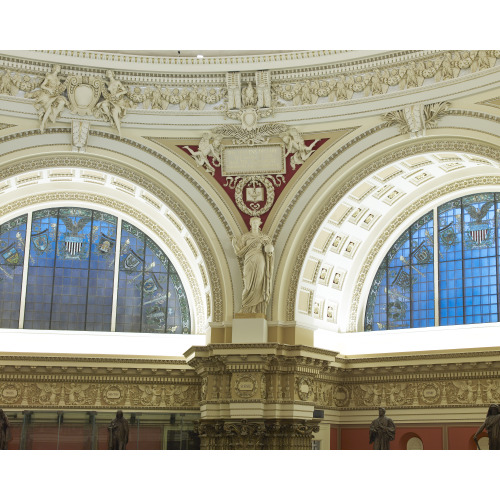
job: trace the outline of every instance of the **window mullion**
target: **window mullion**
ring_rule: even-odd
[[[121,244],[121,239],[122,221],[121,217],[118,217],[117,222],[115,253],[114,277],[113,282],[112,312],[111,317],[111,326],[110,331],[115,333],[116,329],[116,322],[117,300],[118,291],[119,275],[119,263]]]
[[[439,299],[440,295],[439,282],[439,229],[438,208],[434,207],[433,211],[434,227],[433,239],[434,245],[433,257],[434,273],[434,320],[435,326],[440,326],[440,316]]]
[[[32,216],[32,212],[29,212],[27,216],[26,229],[24,256],[23,269],[23,273],[21,289],[21,298],[19,316],[19,327],[20,329],[24,328],[24,318],[25,310],[26,294],[28,274],[29,259],[30,255],[31,233]]]

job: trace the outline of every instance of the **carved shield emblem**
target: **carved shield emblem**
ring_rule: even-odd
[[[70,103],[70,108],[71,112],[80,115],[92,115],[93,110],[101,95],[103,83],[101,79],[90,76],[78,76],[74,75],[67,78],[67,87],[68,99]]]

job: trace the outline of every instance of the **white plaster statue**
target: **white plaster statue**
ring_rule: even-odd
[[[105,73],[109,80],[109,81],[106,85],[106,90],[102,92],[105,99],[98,103],[96,107],[98,115],[107,119],[113,124],[114,124],[120,136],[121,136],[121,119],[125,116],[126,110],[131,107],[130,101],[124,97],[128,91],[123,84],[118,80],[114,78],[114,74],[110,69]]]
[[[314,152],[313,148],[319,140],[315,140],[310,146],[306,146],[302,138],[296,128],[290,128],[282,137],[284,143],[286,147],[286,156],[293,154],[290,160],[290,164],[293,171],[298,165],[302,165],[309,157]]]
[[[204,132],[197,151],[192,150],[189,146],[183,146],[193,157],[198,165],[206,169],[206,171],[212,175],[214,175],[215,171],[208,158],[210,155],[213,159],[213,164],[216,166],[220,166],[221,161],[220,154],[220,149],[222,137],[210,132]]]
[[[60,72],[60,65],[55,65],[52,72],[47,74],[40,86],[40,89],[26,95],[26,97],[35,99],[34,105],[38,112],[40,120],[40,130],[43,134],[48,121],[54,123],[61,113],[65,106],[69,106],[69,103],[62,93],[65,89],[65,85],[57,74]]]
[[[244,288],[242,295],[242,300],[241,313],[265,313],[271,294],[272,278],[274,262],[274,248],[271,242],[271,238],[260,230],[261,221],[260,217],[252,217],[250,220],[251,230],[238,238],[234,237],[232,243],[237,256],[244,258],[243,276]]]

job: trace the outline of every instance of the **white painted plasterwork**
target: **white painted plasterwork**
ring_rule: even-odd
[[[405,158],[396,162],[384,165],[361,179],[351,187],[329,212],[318,229],[305,257],[297,289],[309,292],[313,304],[331,304],[331,317],[327,316],[327,308],[323,308],[320,315],[305,309],[298,292],[295,303],[296,319],[305,322],[305,316],[312,317],[311,325],[326,331],[352,332],[363,330],[364,312],[365,303],[375,274],[384,256],[396,239],[409,225],[434,207],[447,201],[470,193],[487,190],[498,191],[500,182],[498,175],[499,163],[493,159],[475,154],[442,151],[434,153],[427,153]],[[332,313],[338,307],[338,316]],[[347,253],[350,244],[353,249]],[[350,252],[355,252],[354,259]]]

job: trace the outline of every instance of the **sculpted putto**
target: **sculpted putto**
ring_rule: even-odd
[[[298,165],[302,165],[311,155],[314,147],[318,141],[317,139],[307,147],[303,139],[296,128],[290,128],[286,133],[282,135],[282,139],[286,147],[286,155],[292,154],[293,155],[290,160],[290,165],[293,171]]]
[[[210,132],[204,132],[197,151],[192,150],[189,146],[183,146],[192,156],[200,167],[204,167],[209,174],[214,175],[215,171],[208,158],[209,156],[213,158],[213,164],[218,167],[221,162],[220,153],[220,149],[222,137]]]
[[[244,258],[243,278],[244,286],[242,297],[242,304],[240,312],[245,313],[265,313],[270,298],[274,260],[274,248],[271,242],[271,238],[260,230],[261,221],[260,217],[253,217],[250,219],[251,231],[237,238],[233,238],[232,243],[237,256]]]

